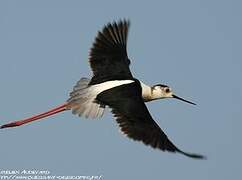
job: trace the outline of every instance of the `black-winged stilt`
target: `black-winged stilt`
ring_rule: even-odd
[[[162,84],[155,85],[151,87],[136,79],[132,75],[129,68],[130,62],[126,50],[129,25],[129,21],[123,20],[124,21],[114,22],[105,26],[101,32],[99,32],[91,49],[89,61],[93,74],[93,78],[81,78],[74,87],[67,102],[59,106],[44,113],[39,114],[29,118],[2,125],[0,128],[6,128],[18,126],[58,113],[67,110],[72,110],[72,113],[89,118],[99,118],[103,115],[105,107],[107,106],[111,108],[112,112],[118,123],[122,132],[128,137],[135,140],[141,141],[145,144],[163,151],[178,152],[183,154],[189,157],[201,159],[205,156],[185,152],[179,149],[170,141],[166,135],[156,123],[150,114],[144,102],[165,98],[175,98],[194,105],[194,103],[174,95],[170,87]]]

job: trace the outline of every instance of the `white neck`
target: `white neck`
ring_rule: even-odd
[[[144,101],[147,102],[152,100],[152,91],[151,87],[147,85],[140,81],[140,82],[142,89],[142,96]]]

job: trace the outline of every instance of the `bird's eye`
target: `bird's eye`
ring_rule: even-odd
[[[167,87],[165,90],[166,93],[169,93],[170,91],[169,87],[168,89]]]

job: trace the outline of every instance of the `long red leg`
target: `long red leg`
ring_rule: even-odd
[[[5,128],[20,126],[24,124],[29,123],[34,121],[39,120],[46,117],[56,114],[63,111],[67,110],[67,103],[66,103],[62,105],[61,105],[50,110],[46,112],[32,116],[32,117],[21,120],[16,121],[0,126],[0,129]]]

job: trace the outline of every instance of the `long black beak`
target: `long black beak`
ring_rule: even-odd
[[[175,95],[172,95],[172,97],[180,100],[191,104],[196,105],[196,104],[190,101],[184,99]]]

